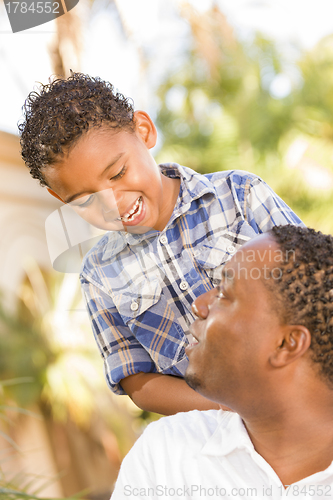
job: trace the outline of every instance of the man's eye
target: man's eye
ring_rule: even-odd
[[[126,171],[126,166],[124,166],[118,174],[111,178],[111,180],[117,180],[123,177]]]
[[[221,299],[225,298],[224,291],[223,287],[221,286],[217,286],[216,291],[217,289],[217,298]]]

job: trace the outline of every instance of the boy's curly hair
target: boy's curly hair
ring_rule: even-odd
[[[279,266],[282,275],[276,280],[269,280],[269,287],[276,297],[277,288],[282,301],[283,315],[283,320],[290,324],[300,324],[308,328],[311,334],[312,361],[319,364],[321,373],[333,386],[333,237],[314,230],[314,229],[286,225],[272,228],[271,233],[273,238],[277,243],[282,251],[284,260]]]
[[[133,115],[134,111],[132,101],[115,91],[113,85],[98,78],[94,78],[84,74],[72,72],[71,76],[67,79],[57,79],[46,85],[41,84],[39,89],[30,93],[27,98],[23,107],[24,119],[18,126],[21,136],[21,154],[33,178],[38,179],[43,187],[48,185],[41,171],[56,162],[73,146],[79,138],[91,128],[103,126],[114,128],[126,128],[134,131]]]

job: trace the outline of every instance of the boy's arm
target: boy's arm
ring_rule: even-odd
[[[133,335],[128,327],[122,321],[111,299],[107,294],[90,283],[81,275],[81,283],[93,330],[96,341],[105,363],[106,377],[109,387],[118,394],[127,393],[136,405],[141,409],[167,415],[195,409],[203,410],[210,409],[219,409],[218,405],[205,399],[189,387],[183,379],[175,376],[165,375],[153,372],[154,366],[150,356]],[[129,370],[133,372],[133,366],[136,372],[132,375],[128,375]]]
[[[190,411],[196,409],[200,410],[221,409],[220,405],[205,398],[189,387],[183,378],[155,373],[138,373],[127,377],[121,381],[121,385],[124,390],[136,405],[143,410],[157,413],[165,415],[171,415],[180,412]]]

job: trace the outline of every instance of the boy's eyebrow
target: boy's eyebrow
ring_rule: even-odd
[[[118,162],[121,157],[125,154],[125,152],[121,152],[114,158],[113,159],[101,173],[99,176],[100,177],[102,177],[114,164]]]
[[[114,164],[118,162],[121,157],[125,154],[125,152],[121,152],[115,157],[114,157],[104,170],[101,173],[98,177],[101,178]],[[64,203],[68,204],[69,203],[80,196],[88,193],[87,191],[83,191],[78,193],[77,193],[64,200]]]

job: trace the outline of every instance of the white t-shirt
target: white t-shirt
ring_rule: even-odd
[[[123,461],[111,500],[135,499],[146,500],[162,499],[174,500],[216,499],[249,500],[257,499],[274,500],[281,498],[288,498],[324,500],[333,498],[333,463],[324,471],[319,472],[297,482],[285,489],[278,476],[267,462],[256,452],[240,417],[235,413],[212,410],[202,412],[197,410],[163,418],[149,425]]]

